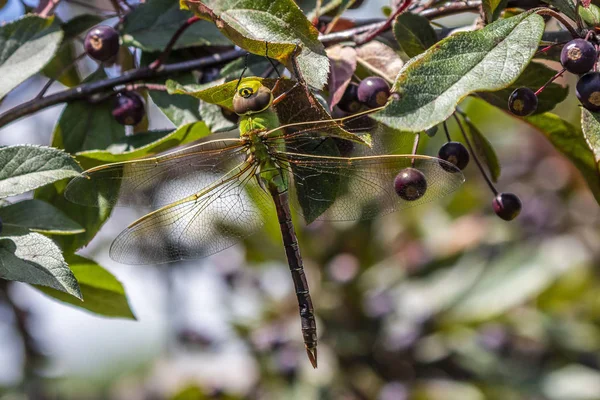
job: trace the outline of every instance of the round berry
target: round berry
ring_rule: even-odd
[[[387,102],[390,95],[390,87],[387,81],[380,77],[375,76],[366,78],[359,84],[357,96],[359,101],[370,108],[374,108],[384,106]]]
[[[504,220],[509,221],[515,219],[519,214],[522,208],[522,204],[519,198],[515,194],[509,193],[500,193],[493,199],[493,207],[494,211],[498,216]]]
[[[116,96],[115,103],[112,113],[113,116],[117,122],[123,125],[136,125],[143,119],[145,112],[144,100],[137,92],[125,92]]]
[[[358,95],[358,86],[356,83],[350,82],[346,88],[345,92],[340,100],[337,105],[341,110],[347,113],[356,113],[361,110],[362,104],[358,100],[357,93]]]
[[[425,193],[427,189],[427,182],[423,173],[417,169],[409,167],[401,170],[395,178],[394,185],[395,190],[399,197],[408,201],[414,201],[422,197]]]
[[[522,87],[514,90],[510,96],[508,102],[508,107],[510,112],[518,116],[527,116],[531,114],[536,111],[538,103],[537,95],[530,89],[526,87]]]
[[[116,56],[119,50],[119,33],[113,28],[109,26],[101,25],[90,30],[85,37],[84,45],[86,53],[95,60],[102,62],[107,61]]]
[[[463,170],[468,165],[470,158],[469,153],[465,147],[462,143],[458,142],[451,141],[444,144],[440,149],[438,153],[438,157],[443,160],[455,165],[458,169]],[[448,165],[441,164],[444,169],[446,169]]]
[[[584,107],[589,110],[595,112],[600,111],[600,72],[590,72],[580,77],[576,86],[576,95]]]
[[[594,45],[586,40],[582,39],[574,39],[566,44],[562,49],[560,59],[562,66],[568,71],[575,74],[583,74],[589,72],[593,67],[597,59],[597,52]]]

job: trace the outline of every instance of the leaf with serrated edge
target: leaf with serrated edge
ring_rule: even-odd
[[[213,21],[225,36],[237,45],[250,52],[259,55],[266,55],[266,42],[268,42],[268,55],[288,66],[298,44],[302,51],[296,56],[299,69],[308,84],[318,89],[322,89],[327,81],[327,77],[329,70],[329,62],[322,44],[318,39],[319,32],[307,19],[293,0],[180,0],[181,7],[192,10],[201,18]]]
[[[17,145],[0,148],[0,198],[21,194],[53,182],[78,175],[81,170],[74,159],[68,154],[60,150],[48,147],[29,145]]]
[[[93,261],[76,255],[71,255],[67,259],[70,268],[79,283],[84,302],[82,302],[69,295],[53,289],[41,286],[34,286],[45,294],[58,300],[99,315],[109,317],[132,319],[136,319],[129,305],[125,291],[122,284],[108,271]]]
[[[76,279],[63,258],[61,250],[52,240],[38,233],[30,233],[25,235],[0,238],[0,278],[3,279],[47,286],[66,293],[81,299],[82,295]]]
[[[64,214],[64,213],[48,203],[40,200],[31,199],[26,200],[0,208],[0,219],[5,227],[19,227],[42,233],[60,235],[70,235],[84,232],[84,229],[77,223]]]
[[[63,33],[52,17],[47,19],[34,15],[26,15],[16,20],[0,26],[0,73],[0,99],[25,80],[40,71],[53,57],[63,37]]]
[[[555,114],[548,113],[547,113],[524,118],[524,120],[545,135],[555,148],[568,158],[581,172],[598,203],[600,204],[600,175],[598,171],[598,166],[593,153],[580,129],[563,120]]]
[[[543,18],[537,14],[523,13],[514,17],[497,21],[478,31],[472,32],[461,32],[444,39],[424,53],[414,58],[403,67],[391,91],[395,92],[385,109],[374,114],[373,118],[395,129],[415,132],[425,130],[445,120],[453,113],[456,106],[465,96],[476,91],[490,91],[502,89],[515,81],[527,65],[536,51],[545,26]]]

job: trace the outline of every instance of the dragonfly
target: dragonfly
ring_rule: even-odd
[[[317,368],[317,330],[313,305],[292,217],[293,209],[309,223],[316,219],[336,221],[367,219],[437,199],[457,189],[464,180],[462,173],[453,165],[437,158],[414,154],[377,154],[359,138],[364,137],[349,131],[357,116],[282,124],[276,111],[285,106],[282,102],[297,85],[276,96],[281,82],[292,80],[280,77],[271,88],[260,78],[248,77],[238,82],[230,104],[238,117],[238,137],[211,135],[211,139],[158,156],[97,166],[84,172],[69,183],[64,196],[71,201],[85,205],[120,205],[155,209],[128,226],[112,243],[109,256],[116,261],[128,264],[155,264],[207,257],[228,248],[263,226],[265,220],[276,215],[298,303],[302,335],[308,358],[313,367]],[[394,186],[395,177],[406,168],[418,170],[426,180],[426,186],[415,196],[399,196]],[[302,114],[301,110],[286,105],[287,112]],[[364,119],[371,111],[358,115]]]

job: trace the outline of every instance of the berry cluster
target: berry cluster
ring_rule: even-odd
[[[564,45],[561,51],[560,59],[563,69],[558,73],[547,83],[535,92],[529,88],[525,87],[520,87],[513,91],[509,98],[508,103],[509,110],[514,114],[518,116],[526,116],[530,115],[536,111],[538,103],[538,95],[543,91],[546,86],[552,82],[566,71],[570,72],[574,74],[581,75],[576,86],[576,94],[583,107],[593,112],[600,111],[600,72],[596,71],[596,65],[598,58],[598,45],[594,43],[590,40],[590,34],[585,39],[579,38],[574,39]]]
[[[88,56],[102,63],[110,63],[116,58],[119,51],[120,43],[119,33],[112,26],[101,25],[91,29],[87,34],[84,41],[84,47]],[[145,104],[143,98],[136,91],[127,91],[116,95],[112,115],[119,124],[126,125],[136,125],[145,117]]]

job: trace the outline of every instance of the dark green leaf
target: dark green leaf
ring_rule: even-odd
[[[411,58],[416,56],[422,53],[437,42],[437,36],[430,24],[428,19],[418,15],[410,13],[403,13],[397,17],[393,24],[393,29],[394,35],[401,49]]]
[[[88,244],[94,237],[110,215],[112,208],[102,203],[100,207],[89,207],[83,206],[69,202],[64,196],[64,191],[68,182],[58,182],[35,191],[34,198],[50,203],[66,215],[85,229],[85,232],[79,234],[66,236],[55,236],[54,240],[62,249],[66,253],[73,253],[80,248]]]
[[[188,11],[181,10],[177,0],[154,0],[139,5],[131,12],[127,14],[123,23],[122,31],[124,44],[140,48],[146,51],[163,51],[173,34],[194,14]],[[229,45],[230,43],[219,31],[214,25],[206,21],[199,21],[190,26],[175,43],[174,49],[178,49],[196,46],[219,45]]]
[[[600,174],[600,114],[596,112],[591,112],[584,108],[582,108],[581,124],[584,137],[588,147],[593,153],[596,164],[596,169]]]
[[[536,51],[545,27],[544,19],[537,14],[523,13],[514,17],[497,21],[478,31],[457,33],[441,41],[435,46],[406,64],[400,73],[392,90],[397,93],[383,110],[377,113],[372,117],[396,129],[406,131],[423,131],[445,120],[453,113],[456,106],[465,96],[476,91],[492,91],[505,88],[514,82],[525,68]]]
[[[52,148],[32,145],[19,145],[0,148],[0,198],[17,195],[60,180],[78,175],[81,169],[70,155],[60,150]]]
[[[25,235],[0,238],[0,278],[10,280],[51,287],[81,299],[82,297],[77,281],[63,258],[61,251],[52,240],[38,233],[30,233]]]
[[[62,28],[66,39],[72,39],[82,34],[87,32],[90,28],[102,22],[103,20],[100,16],[89,14],[83,14],[75,17],[71,19],[64,24]]]
[[[213,21],[225,36],[237,45],[252,53],[259,55],[266,55],[266,42],[268,42],[268,55],[284,64],[290,63],[297,45],[301,45],[301,51],[297,58],[298,65],[303,76],[308,84],[318,89],[323,88],[327,81],[329,70],[329,63],[322,44],[318,39],[319,32],[307,19],[295,3],[291,0],[208,0],[203,2],[196,0],[180,0],[182,8],[189,8],[202,18]]]
[[[483,0],[482,5],[485,17],[487,23],[491,23],[498,19],[501,13],[507,5],[508,0]]]
[[[568,158],[580,171],[587,182],[598,203],[600,204],[600,177],[597,163],[591,150],[583,134],[579,128],[572,125],[553,114],[549,113],[545,113],[536,116],[526,117],[524,120],[543,133],[554,146],[558,150]],[[589,134],[589,128],[585,127]]]
[[[487,166],[491,179],[496,183],[500,175],[501,171],[501,167],[499,163],[498,158],[491,144],[487,139],[471,121],[467,118],[464,118],[465,124],[466,134],[475,151],[478,158]]]
[[[48,234],[65,235],[75,234],[85,232],[82,227],[50,204],[39,200],[32,199],[26,200],[0,208],[0,217],[5,227],[13,226]]]
[[[542,0],[546,3],[553,6],[568,17],[575,21],[577,18],[575,3],[576,0]]]
[[[40,71],[53,57],[63,37],[63,33],[58,24],[54,22],[54,18],[47,19],[32,15],[27,15],[19,19],[0,26],[0,73],[0,99],[25,80]]]
[[[543,85],[556,74],[556,71],[540,63],[535,62],[531,62],[515,82],[504,89],[492,92],[479,92],[478,96],[495,106],[508,111],[508,99],[511,93],[516,89],[520,87],[527,87],[535,91]],[[538,97],[538,106],[535,112],[537,114],[546,112],[552,110],[556,105],[564,100],[568,94],[568,88],[559,85],[555,83],[550,83]]]
[[[113,108],[114,99],[110,98],[98,103],[93,103],[83,100],[71,102],[65,107],[54,129],[52,141],[52,146],[62,148],[71,153],[87,150],[105,149],[113,143],[123,140],[125,136],[125,127],[116,122],[111,113]],[[105,72],[101,69],[86,79],[86,82],[94,81],[107,78]]]
[[[67,260],[70,268],[79,283],[83,298],[83,302],[61,292],[53,289],[41,286],[35,287],[48,295],[58,300],[106,317],[112,317],[132,319],[136,319],[129,305],[125,291],[121,283],[109,272],[99,265],[92,261],[76,255],[72,255]]]
[[[120,153],[113,153],[109,151],[90,151],[77,153],[76,157],[83,167],[87,169],[103,164],[109,163],[126,161],[148,156],[168,150],[178,146],[196,141],[211,134],[205,123],[201,121],[199,122],[187,124],[182,126],[168,135],[164,136],[157,140],[131,151]]]
[[[75,58],[72,43],[66,43],[63,39],[63,42],[53,58],[43,69],[42,72],[46,77],[55,79],[67,87],[72,87],[82,83],[76,67],[72,65]]]

